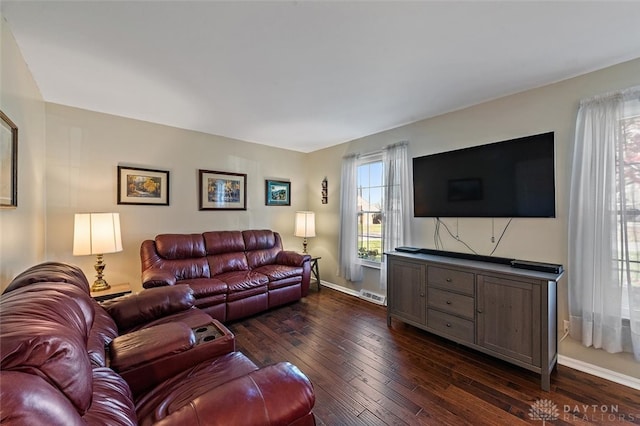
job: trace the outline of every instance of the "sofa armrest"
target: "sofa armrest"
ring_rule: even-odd
[[[111,341],[108,347],[109,351],[110,367],[115,371],[121,373],[142,364],[151,362],[161,358],[186,351],[195,346],[196,342],[196,337],[192,329],[183,323],[175,322],[150,327],[118,337]]]
[[[307,254],[302,254],[292,251],[281,251],[277,254],[276,261],[279,264],[290,266],[303,266],[305,262],[310,262],[311,256]]]
[[[195,302],[193,291],[188,285],[179,285],[146,289],[138,293],[104,302],[102,305],[113,319],[121,332],[165,316],[192,308]]]
[[[128,384],[131,391],[135,398],[149,391],[160,383],[176,375],[185,370],[201,363],[235,351],[235,335],[218,321],[212,319],[210,323],[192,330],[196,340],[195,345],[188,350],[157,358],[153,361],[145,362],[120,373]],[[204,333],[200,330],[204,328],[208,329]],[[207,337],[216,336],[212,340]]]
[[[176,284],[176,277],[171,271],[156,268],[152,268],[146,270],[142,272],[142,284],[144,288],[149,288],[165,286],[171,286]]]
[[[281,362],[252,372],[244,376],[229,381],[206,393],[201,395],[160,421],[155,425],[173,425],[198,424],[199,419],[216,419],[212,424],[227,425],[250,424],[254,425],[263,424],[315,424],[311,411],[315,403],[315,396],[311,382],[297,367],[287,362]]]

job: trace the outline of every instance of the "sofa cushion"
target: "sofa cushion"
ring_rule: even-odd
[[[245,245],[247,251],[275,248],[282,250],[281,242],[274,232],[270,230],[246,230],[242,232]]]
[[[245,252],[245,245],[243,236],[240,231],[209,231],[202,233],[205,243],[207,255],[214,255],[235,252]]]
[[[229,381],[247,374],[258,369],[256,365],[240,352],[233,352],[209,361],[201,363],[188,369],[157,386],[152,390],[136,401],[136,409],[140,425],[150,425],[163,419],[191,402],[196,394],[201,394],[213,389]]]
[[[215,278],[200,278],[198,279],[190,279],[181,281],[181,284],[185,284],[189,286],[193,291],[193,293],[196,298],[200,298],[209,296],[213,295],[226,294],[228,288],[227,283],[219,279]]]
[[[3,370],[15,370],[42,377],[66,396],[72,403],[80,414],[84,413],[91,403],[92,391],[91,362],[87,352],[86,344],[93,319],[93,302],[88,295],[74,285],[66,283],[39,283],[17,289],[3,296],[0,302],[0,364]]]
[[[12,280],[3,293],[7,293],[16,289],[39,282],[63,282],[73,284],[89,295],[89,284],[85,275],[79,267],[61,262],[45,262],[29,268],[21,273]]]
[[[160,256],[166,259],[190,259],[194,258],[205,257],[206,253],[203,236],[200,234],[162,234],[155,237],[155,242],[157,251]]]
[[[266,285],[269,281],[267,276],[253,271],[235,271],[225,273],[218,276],[218,279],[226,282],[228,287],[228,294],[230,295],[237,292],[241,292],[253,289],[264,287],[266,292]]]
[[[106,354],[105,348],[114,338],[118,336],[118,328],[114,321],[102,307],[96,307],[95,312],[95,316],[93,326],[91,329],[87,343],[87,350],[93,367],[103,367],[107,365]]]
[[[0,383],[4,384],[0,388],[0,400],[2,404],[0,411],[0,424],[15,425],[47,425],[84,426],[88,425],[67,398],[54,386],[49,383],[42,377],[25,372],[9,371],[3,369],[0,373]],[[8,383],[12,384],[10,386],[4,385]]]
[[[129,387],[124,379],[109,368],[101,367],[96,368],[92,371],[93,379],[93,400],[91,406],[84,416],[87,425],[133,426],[137,424],[137,417],[133,400]]]
[[[228,272],[237,271],[245,271],[249,269],[249,267],[246,256],[244,252],[233,252],[229,253],[223,253],[207,257],[211,276],[217,278],[218,275]]]
[[[300,282],[302,277],[303,269],[302,267],[295,267],[283,265],[274,264],[272,265],[267,265],[256,268],[254,271],[266,275],[269,279],[269,281],[277,281],[292,278],[298,278],[297,282]]]

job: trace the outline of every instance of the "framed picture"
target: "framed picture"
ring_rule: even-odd
[[[199,210],[246,210],[246,192],[247,184],[246,180],[247,174],[234,173],[205,170],[199,170]]]
[[[290,206],[291,204],[290,194],[291,194],[290,186],[290,182],[283,181],[269,180],[265,180],[265,204],[268,206]]]
[[[117,204],[146,205],[169,205],[169,171],[156,170],[121,166],[118,166],[118,178],[117,187],[118,197]]]
[[[0,208],[17,208],[17,157],[18,127],[0,110]]]

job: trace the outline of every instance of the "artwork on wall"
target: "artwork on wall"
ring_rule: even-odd
[[[199,170],[199,210],[246,210],[246,201],[247,175],[245,174],[205,170]]]
[[[0,110],[0,208],[13,208],[17,207],[17,155],[18,127]]]
[[[118,166],[118,177],[117,186],[118,198],[117,203],[122,204],[145,205],[169,205],[169,171],[130,167]]]
[[[290,182],[285,181],[269,180],[265,180],[265,204],[268,206],[291,206],[291,186]]]
[[[327,204],[328,202],[328,182],[326,177],[322,180],[321,189],[322,204]]]

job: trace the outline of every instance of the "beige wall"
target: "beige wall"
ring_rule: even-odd
[[[95,261],[93,256],[72,257],[73,216],[78,212],[120,212],[124,251],[105,255],[107,280],[111,283],[129,282],[135,290],[140,288],[140,267],[139,248],[143,239],[152,239],[157,233],[197,233],[209,230],[244,229],[272,229],[281,232],[286,249],[301,249],[301,240],[292,236],[295,211],[306,209],[307,197],[305,154],[156,124],[47,103],[46,108],[47,130],[47,254],[48,258],[77,263],[91,278]],[[170,173],[170,206],[117,205],[117,165],[166,170]],[[247,174],[247,211],[198,211],[198,169],[230,172]],[[291,206],[265,206],[265,179],[291,181]]]
[[[4,287],[9,280],[27,267],[44,259],[45,253],[45,191],[44,170],[45,134],[45,108],[41,94],[24,60],[6,21],[0,15],[0,109],[18,126],[18,207],[14,209],[0,209],[0,287]]]

